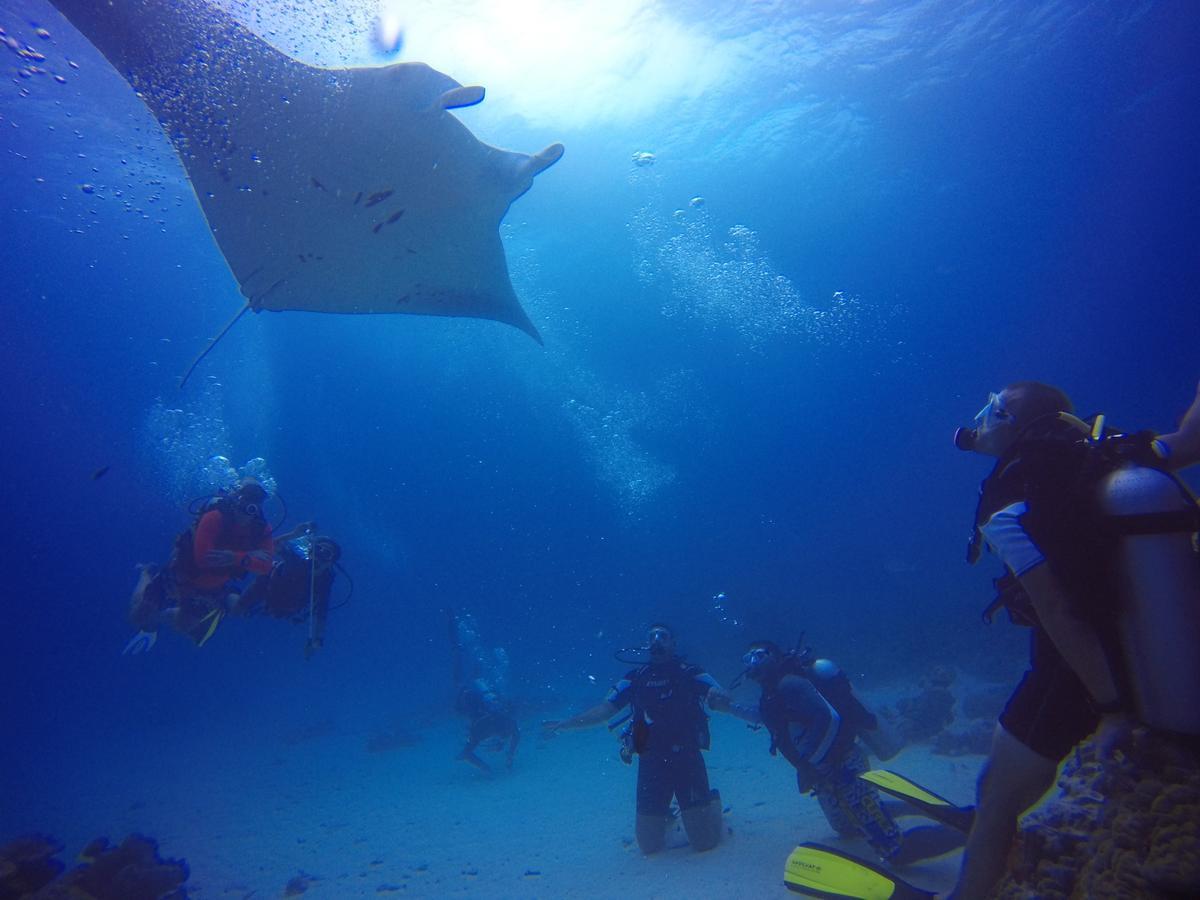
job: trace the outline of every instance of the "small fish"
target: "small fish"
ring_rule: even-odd
[[[368,197],[364,207],[372,207],[385,200],[392,195],[394,191],[391,189],[374,193]]]
[[[93,471],[91,476],[92,480],[98,480],[107,474],[111,467],[110,465],[105,465]]]

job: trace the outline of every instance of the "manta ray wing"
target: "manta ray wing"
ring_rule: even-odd
[[[100,50],[152,110],[180,156],[216,240],[251,310],[299,310],[345,313],[401,313],[488,318],[514,325],[541,341],[512,288],[497,228],[511,203],[530,187],[533,177],[563,155],[558,143],[532,156],[491,147],[477,140],[448,110],[480,101],[484,93],[416,62],[377,68],[321,69],[295,61],[266,43],[223,11],[198,0],[55,0],[54,5]]]

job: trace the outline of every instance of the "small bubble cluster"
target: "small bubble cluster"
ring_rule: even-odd
[[[197,496],[237,481],[236,472],[223,455],[230,446],[229,430],[224,418],[223,386],[210,375],[196,395],[180,406],[169,406],[160,396],[148,412],[142,427],[142,445],[146,460],[171,502],[183,506]]]
[[[635,271],[642,284],[668,295],[660,310],[664,317],[697,320],[707,328],[739,334],[750,348],[763,353],[770,342],[781,337],[798,337],[817,345],[842,346],[852,341],[860,346],[866,334],[883,335],[886,325],[900,310],[869,309],[858,297],[838,291],[830,303],[819,305],[806,301],[792,282],[774,266],[760,246],[757,233],[744,225],[734,224],[719,238],[704,197],[696,196],[668,217],[661,214],[653,200],[635,213],[627,228],[636,245]]]
[[[717,593],[711,597],[710,603],[710,607],[716,616],[722,623],[736,627],[738,627],[742,624],[740,620],[734,613],[731,608],[730,599],[726,593],[722,591]]]
[[[617,505],[626,516],[637,516],[658,493],[676,480],[676,469],[654,458],[635,436],[670,418],[675,402],[670,395],[682,382],[668,378],[653,395],[620,388],[603,380],[595,371],[580,365],[563,335],[547,343],[547,363],[538,368],[539,379],[530,386],[545,393],[545,402],[559,410],[581,441],[585,455],[596,472],[597,479],[610,491]],[[527,245],[516,246],[516,230],[509,224],[500,229],[505,242],[513,285],[540,323],[552,318],[551,312],[561,305],[554,293],[543,286],[537,254]]]

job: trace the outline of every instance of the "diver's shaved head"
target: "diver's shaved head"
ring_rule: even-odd
[[[1073,413],[1074,406],[1069,396],[1061,389],[1055,386],[1035,381],[1020,381],[1008,385],[1004,389],[1009,410],[1022,426],[1044,416],[1062,412]]]

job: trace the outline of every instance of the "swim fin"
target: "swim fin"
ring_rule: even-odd
[[[211,622],[206,632],[197,642],[197,647],[203,647],[206,642],[211,638],[224,618],[225,613],[223,609],[219,608],[215,608],[205,615],[200,621],[201,626],[206,622]]]
[[[859,778],[872,784],[884,791],[903,800],[913,807],[921,814],[965,833],[969,832],[974,820],[974,806],[960,807],[897,773],[887,770],[873,770],[859,774]]]
[[[785,866],[784,883],[789,890],[807,896],[819,898],[853,898],[857,900],[928,900],[936,895],[913,886],[874,864],[816,843],[807,843],[797,846],[789,856]]]

